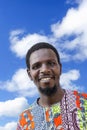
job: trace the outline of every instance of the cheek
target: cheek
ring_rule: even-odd
[[[38,76],[38,74],[35,70],[34,72],[31,72],[31,77],[33,81],[37,80]]]
[[[61,74],[61,70],[59,69],[55,69],[55,74],[58,78]]]
[[[56,68],[56,72],[60,74],[61,74],[61,66],[59,66]]]

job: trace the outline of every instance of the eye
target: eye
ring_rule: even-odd
[[[38,63],[36,65],[35,63],[32,67],[33,70],[39,69],[41,65]]]
[[[53,61],[49,61],[48,64],[49,65],[53,67],[53,65],[54,67],[56,63]]]

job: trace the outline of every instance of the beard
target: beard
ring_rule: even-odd
[[[55,84],[51,89],[48,85],[46,88],[39,87],[39,91],[44,95],[49,96],[53,96],[57,91],[58,88]]]

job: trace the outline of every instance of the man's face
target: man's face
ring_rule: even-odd
[[[53,89],[52,91],[53,88],[54,90],[54,87],[58,88],[59,84],[59,80],[61,72],[61,66],[58,62],[56,55],[54,51],[50,49],[40,49],[35,51],[31,54],[30,59],[30,70],[28,70],[28,73],[30,77],[34,82],[35,84],[38,88],[41,93],[46,90],[49,91],[52,90],[51,93],[52,93]]]

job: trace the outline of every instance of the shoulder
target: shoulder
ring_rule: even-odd
[[[75,96],[76,100],[76,104],[77,108],[80,108],[78,109],[82,110],[87,108],[87,93],[82,92],[84,93],[82,93],[77,91],[73,91],[73,93]]]
[[[77,90],[65,90],[66,94],[68,95],[72,95],[72,93],[75,97],[87,99],[87,93],[81,92],[80,92]]]
[[[31,128],[34,128],[34,123],[32,110],[35,108],[36,104],[35,102],[29,106],[29,108],[24,110],[19,116],[18,126],[20,126],[22,128],[27,128],[27,126]]]
[[[79,98],[82,98],[87,99],[87,93],[76,91],[78,90],[74,90],[73,93],[73,94]]]
[[[87,108],[87,93],[76,91],[78,90],[66,90],[66,94],[68,98],[71,103],[75,103],[76,107],[80,109],[81,111],[82,107]]]
[[[31,117],[32,113],[32,111],[36,106],[36,102],[35,102],[28,107],[30,108],[25,109],[20,115],[21,118],[19,119],[24,118]]]

